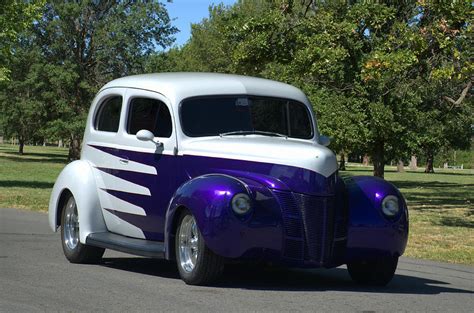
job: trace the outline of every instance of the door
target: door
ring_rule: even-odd
[[[109,207],[103,207],[104,217],[109,231],[135,238],[143,238],[160,241],[164,241],[164,222],[167,206],[175,190],[175,184],[176,158],[175,153],[177,149],[172,108],[168,100],[160,94],[148,91],[133,89],[127,89],[124,102],[117,143],[112,150],[108,152],[113,160],[118,165],[109,173],[109,182],[107,192],[109,199]],[[137,139],[136,133],[144,129],[150,131],[155,135],[154,141],[141,141]]]
[[[99,201],[108,230],[113,231],[123,228],[127,228],[127,224],[111,212],[127,212],[135,214],[142,214],[143,210],[137,207],[133,207],[115,196],[113,194],[117,188],[126,189],[130,191],[134,190],[134,185],[127,185],[119,179],[120,175],[126,168],[119,156],[123,119],[125,112],[124,104],[126,89],[122,88],[110,88],[100,92],[93,103],[88,121],[84,138],[85,139],[82,151],[81,158],[90,161],[95,179]],[[144,238],[143,232],[131,224],[127,232],[138,238]]]

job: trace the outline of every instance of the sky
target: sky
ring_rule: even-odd
[[[226,5],[231,5],[237,2],[237,0],[174,0],[170,3],[165,2],[170,18],[174,19],[171,23],[181,31],[175,35],[176,39],[174,45],[181,46],[187,42],[191,35],[191,23],[196,23],[209,16],[209,12],[208,9],[211,4],[218,4],[222,3]]]

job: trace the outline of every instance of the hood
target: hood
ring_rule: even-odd
[[[208,137],[184,140],[181,145],[180,152],[187,160],[186,169],[190,176],[194,177],[210,171],[239,175],[256,180],[258,175],[261,181],[269,181],[266,185],[270,188],[281,189],[289,189],[294,192],[298,192],[310,194],[318,194],[327,192],[326,183],[337,170],[337,159],[331,150],[312,141],[278,137],[272,137],[257,135],[242,136]]]

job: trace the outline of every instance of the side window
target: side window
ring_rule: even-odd
[[[95,129],[100,131],[113,132],[117,132],[119,127],[120,116],[122,104],[122,96],[115,96],[105,100],[101,105],[96,116],[95,123]]]
[[[170,112],[167,106],[159,100],[147,98],[133,98],[130,103],[128,124],[127,128],[128,134],[136,134],[139,130],[146,129],[152,132],[157,137],[164,137],[168,138],[171,137],[172,129],[172,125]]]
[[[289,133],[291,137],[299,138],[308,139],[312,137],[312,124],[310,120],[310,116],[308,110],[304,105],[294,102],[289,102],[289,112],[290,128]]]

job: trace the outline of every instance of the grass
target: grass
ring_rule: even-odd
[[[0,207],[4,207],[27,209],[38,211],[46,211],[48,206],[50,194],[55,181],[60,172],[67,162],[67,150],[63,148],[25,146],[24,155],[18,155],[18,146],[1,144],[0,147]]]
[[[410,233],[408,246],[405,255],[413,257],[449,262],[474,265],[474,170],[439,170],[434,174],[426,174],[421,171],[407,171],[403,173],[396,172],[395,168],[386,166],[385,178],[400,188],[407,200],[410,216]],[[25,154],[21,157],[17,152],[18,146],[3,144],[0,148],[0,207],[6,207],[28,209],[39,211],[46,211],[48,206],[50,193],[53,185],[62,168],[66,165],[67,150],[62,148],[25,146]],[[372,175],[370,167],[349,166],[347,171],[341,172],[342,175]]]

